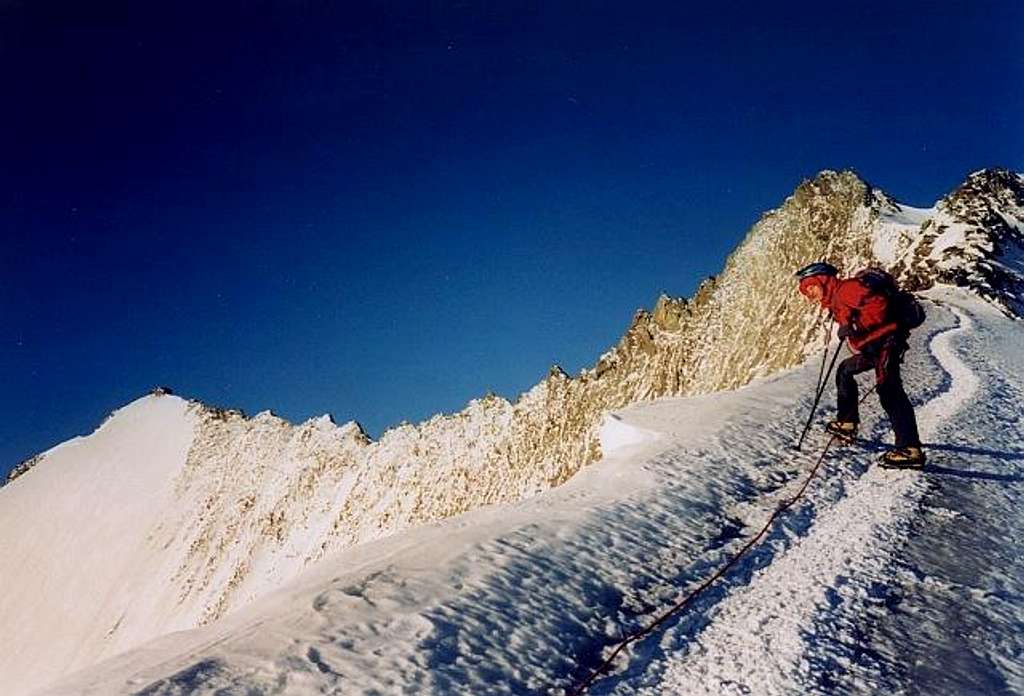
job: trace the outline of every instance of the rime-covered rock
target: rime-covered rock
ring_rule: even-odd
[[[1024,312],[1024,176],[1004,169],[986,169],[972,173],[965,182],[937,203],[934,213],[922,221],[920,232],[908,245],[906,256],[898,263],[897,270],[908,278],[914,287],[923,288],[942,283],[966,287],[1002,308],[1007,314],[1020,317]]]

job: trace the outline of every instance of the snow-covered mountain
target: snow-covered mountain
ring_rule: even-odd
[[[652,312],[638,311],[620,343],[574,378],[557,368],[514,403],[493,395],[473,401],[462,412],[392,429],[374,443],[355,422],[337,426],[327,416],[294,426],[266,412],[252,418],[164,394],[148,395],[114,413],[97,431],[36,456],[0,494],[0,557],[5,562],[0,595],[0,671],[10,693],[29,693],[79,669],[98,665],[86,680],[64,682],[73,694],[97,683],[93,693],[131,692],[155,683],[154,693],[179,693],[186,682],[213,693],[222,678],[236,682],[247,664],[274,664],[272,657],[245,657],[245,644],[286,657],[292,611],[297,631],[308,631],[312,621],[291,600],[308,596],[315,608],[323,599],[337,637],[370,630],[365,593],[324,590],[336,578],[396,577],[382,602],[410,620],[408,641],[395,640],[395,658],[417,673],[432,673],[409,654],[409,645],[437,639],[436,622],[399,601],[404,575],[390,571],[389,562],[436,568],[428,598],[448,601],[465,570],[465,544],[498,544],[480,529],[507,533],[516,520],[528,527],[531,513],[576,524],[610,500],[664,483],[651,469],[686,477],[651,454],[682,438],[698,449],[701,437],[723,437],[723,417],[743,418],[751,393],[762,408],[791,409],[806,370],[751,391],[714,395],[803,364],[825,341],[815,316],[794,292],[792,270],[812,259],[827,258],[845,269],[885,264],[916,289],[957,284],[1013,317],[1024,307],[1024,176],[1004,170],[982,170],[930,209],[909,209],[849,172],[825,172],[801,185],[779,208],[764,215],[714,278],[689,299],[660,297]],[[672,507],[647,509],[660,523],[697,541],[749,523],[747,517],[768,503],[747,489],[772,491],[793,476],[793,468],[762,468],[751,451],[739,468],[694,480],[694,486],[725,487],[707,503],[737,505],[715,532],[715,516],[691,529],[671,526]],[[559,662],[542,648],[536,673],[556,681],[567,676],[588,632],[571,630]],[[354,669],[376,670],[369,654],[360,653],[344,665],[354,693],[399,692],[399,677],[354,677]],[[552,605],[530,606],[557,626],[591,618],[551,596]],[[483,638],[461,623],[453,631],[469,643],[437,648],[470,660]],[[303,657],[319,689],[333,672],[316,644]],[[189,659],[214,637],[230,646],[231,658]],[[424,526],[492,504],[528,500],[533,502],[486,511],[439,526]],[[159,681],[164,659],[190,673],[186,681]],[[782,433],[769,427],[756,435],[766,451],[779,450]],[[136,652],[151,639],[200,626],[208,627]],[[482,629],[504,631],[503,624],[470,606]],[[277,637],[253,640],[254,616]],[[998,328],[1001,321],[972,304],[967,311]],[[921,368],[921,380],[941,383],[940,369]],[[427,691],[455,690],[435,674]],[[603,473],[578,471],[604,455]],[[518,686],[504,691],[523,694],[533,688],[525,675]],[[593,500],[571,512],[574,494]],[[250,680],[245,688],[267,693],[264,682]],[[535,496],[574,477],[573,486]],[[684,431],[665,422],[680,418],[689,421]],[[373,621],[385,620],[381,606],[373,606]],[[145,680],[124,682],[136,667]],[[661,490],[669,498],[693,493]],[[970,304],[967,294],[946,301]],[[502,554],[483,554],[500,566]],[[609,461],[625,466],[612,476]],[[638,591],[640,605],[655,598]],[[949,324],[955,315],[937,310]]]
[[[826,439],[815,433],[801,456],[789,449],[810,406],[818,366],[811,362],[735,391],[639,403],[616,412],[602,433],[607,456],[564,485],[514,505],[492,506],[332,555],[295,581],[206,627],[163,637],[53,684],[44,694],[424,694],[561,694],[585,675],[622,635],[647,624],[732,555],[803,482]],[[1019,513],[1024,496],[1024,423],[1019,406],[1024,393],[1024,355],[1019,351],[1020,325],[961,289],[928,290],[930,318],[914,335],[904,370],[932,462],[924,473],[887,471],[870,466],[889,430],[874,399],[862,411],[863,446],[834,450],[803,498],[778,521],[771,535],[696,603],[633,649],[588,693],[653,695],[1024,694],[1024,522]]]

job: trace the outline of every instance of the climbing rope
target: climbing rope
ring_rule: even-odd
[[[568,692],[568,696],[580,696],[592,685],[595,680],[611,666],[617,656],[629,645],[652,633],[655,629],[695,600],[701,594],[720,578],[765,536],[777,518],[801,499],[813,479],[816,475],[827,453],[838,437],[831,435],[810,472],[794,496],[783,501],[770,516],[760,531],[711,576],[674,605],[657,617],[654,621],[620,640],[606,659],[582,682],[572,690]],[[877,388],[875,384],[859,400],[860,405]]]

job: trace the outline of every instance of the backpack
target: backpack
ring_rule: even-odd
[[[924,308],[915,296],[911,293],[900,289],[892,275],[886,271],[878,268],[867,268],[857,273],[854,278],[870,291],[886,298],[888,305],[888,317],[903,329],[908,330],[917,328],[925,321],[926,315]]]

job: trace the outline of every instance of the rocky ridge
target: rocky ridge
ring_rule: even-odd
[[[903,276],[911,287],[922,288],[941,283],[966,287],[998,306],[1011,316],[1024,316],[1024,175],[1004,169],[985,169],[973,173],[951,193],[938,202],[934,215],[923,222],[919,233],[910,243],[896,271]]]

